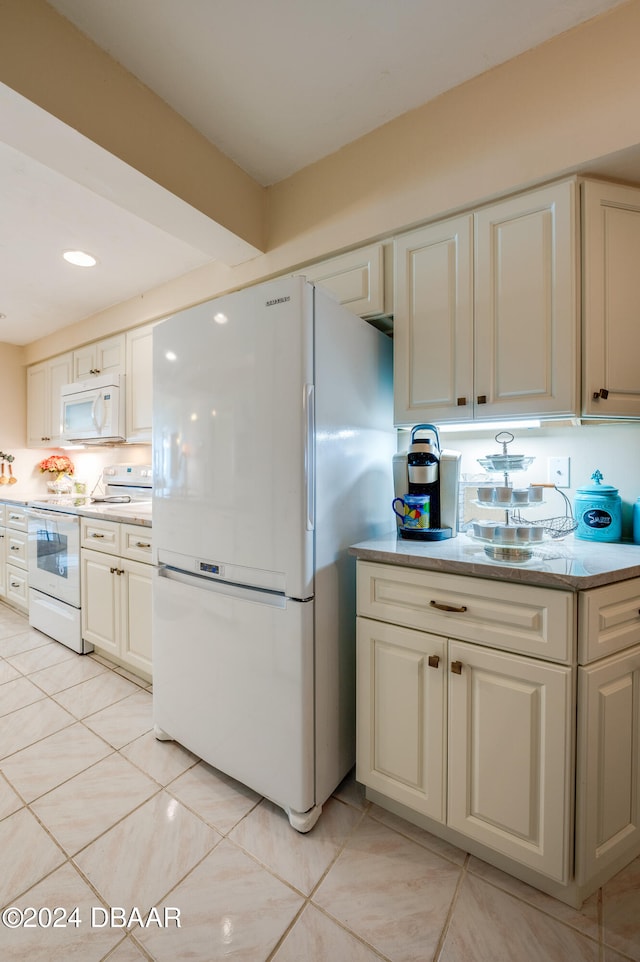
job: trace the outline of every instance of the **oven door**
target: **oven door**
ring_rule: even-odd
[[[34,588],[52,597],[65,602],[80,609],[80,529],[78,516],[54,511],[41,510],[30,508],[28,514],[29,585]]]

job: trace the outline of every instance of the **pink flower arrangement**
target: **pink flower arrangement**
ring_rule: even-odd
[[[50,473],[58,475],[65,475],[73,476],[74,472],[74,465],[67,456],[61,455],[54,455],[42,460],[38,466],[41,473]]]

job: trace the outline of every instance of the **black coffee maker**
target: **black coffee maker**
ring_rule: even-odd
[[[408,452],[394,456],[394,485],[396,497],[402,497],[404,493],[429,496],[429,528],[412,530],[399,526],[400,537],[419,540],[445,540],[457,535],[458,489],[461,456],[459,452],[442,450],[436,426],[431,424],[418,424],[412,429]]]

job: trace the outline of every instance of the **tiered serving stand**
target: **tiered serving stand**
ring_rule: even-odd
[[[483,508],[504,509],[504,521],[481,520],[473,523],[473,538],[483,544],[485,552],[492,560],[510,564],[521,564],[530,560],[536,547],[547,538],[555,539],[560,538],[574,530],[576,525],[571,512],[571,506],[566,496],[553,485],[533,484],[526,487],[515,487],[511,481],[511,473],[528,469],[535,459],[529,456],[507,453],[507,447],[515,438],[510,432],[504,431],[496,435],[495,440],[502,445],[502,453],[477,459],[486,472],[503,474],[502,484],[488,482],[477,487],[477,499],[473,502]],[[565,501],[565,516],[531,521],[524,519],[520,511],[530,506],[539,507],[544,501],[545,488],[551,488],[561,494]]]

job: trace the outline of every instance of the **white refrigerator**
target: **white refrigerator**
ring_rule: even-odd
[[[255,790],[286,810],[293,827],[304,832],[313,827],[326,800],[355,762],[355,565],[347,546],[392,530],[392,458],[396,447],[392,423],[392,340],[299,276],[272,281],[204,303],[164,320],[153,331],[153,539],[156,567],[153,595],[154,720],[156,737],[176,740],[212,766]]]

